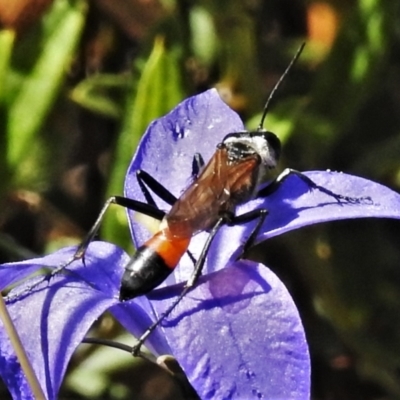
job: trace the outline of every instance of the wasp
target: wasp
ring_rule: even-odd
[[[72,260],[52,271],[51,276],[56,274],[78,259],[84,259],[85,251],[97,232],[106,211],[111,204],[116,204],[146,215],[161,221],[158,230],[152,237],[139,247],[126,266],[121,281],[119,297],[123,302],[148,293],[159,285],[172,273],[185,253],[189,254],[194,264],[193,273],[184,286],[180,294],[161,317],[146,330],[132,349],[133,355],[138,355],[141,347],[148,337],[173,310],[185,295],[193,288],[201,274],[210,247],[221,226],[241,224],[258,221],[243,246],[241,254],[244,255],[253,244],[268,213],[267,209],[261,208],[239,215],[235,213],[237,206],[257,197],[265,197],[275,192],[289,176],[295,175],[307,184],[310,189],[322,191],[338,201],[358,202],[358,199],[340,195],[318,185],[301,172],[291,169],[286,169],[271,182],[260,189],[267,172],[276,168],[281,152],[281,143],[277,136],[263,127],[274,94],[304,49],[304,43],[298,50],[272,91],[265,105],[260,123],[256,130],[228,133],[217,147],[211,158],[206,165],[200,154],[194,156],[192,171],[193,180],[178,199],[149,174],[141,169],[136,172],[139,185],[147,203],[125,197],[115,196],[109,198],[103,207],[95,223],[76,252]],[[189,246],[192,238],[198,233],[206,230],[209,234],[197,261],[189,251]],[[172,207],[167,213],[159,209],[152,197],[150,190]]]

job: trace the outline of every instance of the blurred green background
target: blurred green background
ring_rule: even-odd
[[[142,133],[150,121],[166,113],[184,98],[216,85],[225,101],[241,114],[248,127],[256,127],[267,96],[302,41],[308,41],[304,53],[275,98],[266,126],[280,137],[285,146],[281,166],[303,170],[328,169],[344,171],[377,181],[400,191],[400,4],[398,0],[230,0],[113,0],[0,0],[0,144],[0,262],[16,260],[51,251],[70,243],[78,243],[92,224],[108,194],[121,194],[125,171]],[[400,222],[381,220],[355,220],[310,227],[265,242],[254,248],[253,257],[269,265],[286,283],[300,309],[312,355],[312,399],[400,399]],[[149,372],[149,366],[138,363],[116,351],[82,346],[72,363],[60,398],[105,399],[178,399],[166,382],[169,374]],[[132,252],[124,211],[117,208],[109,212],[100,235]],[[106,315],[95,328],[102,337],[118,337],[121,329]],[[3,387],[0,398],[7,398]]]

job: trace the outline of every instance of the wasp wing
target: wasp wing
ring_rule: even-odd
[[[229,163],[227,152],[225,148],[218,148],[208,163],[200,173],[198,177],[184,192],[174,205],[166,217],[169,229],[172,234],[177,237],[189,237],[200,231],[206,230],[210,229],[224,212],[233,212],[237,204],[246,200],[253,193],[255,181],[254,177],[256,174],[260,159],[256,156],[250,156],[235,163]]]

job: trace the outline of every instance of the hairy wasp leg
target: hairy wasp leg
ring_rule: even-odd
[[[204,160],[200,153],[195,153],[193,158],[192,165],[192,177],[196,179],[199,174],[199,173],[203,168],[205,164]]]
[[[149,189],[157,196],[168,204],[173,205],[177,200],[177,198],[147,172],[143,170],[137,170],[136,175],[139,186],[148,204],[154,207],[158,207],[157,206],[151,194],[150,193]]]
[[[295,175],[300,179],[312,190],[317,190],[328,195],[335,199],[338,203],[345,202],[355,204],[368,203],[368,204],[372,202],[372,200],[369,196],[365,197],[352,197],[338,194],[324,187],[317,184],[311,179],[307,176],[301,172],[290,168],[286,168],[280,175],[268,185],[262,189],[257,193],[256,197],[266,197],[277,191],[284,181],[289,177]]]
[[[64,270],[76,260],[82,259],[84,264],[84,256],[87,249],[100,227],[105,214],[111,204],[115,204],[144,214],[156,219],[160,220],[164,217],[165,212],[148,204],[124,197],[120,196],[113,196],[108,199],[103,206],[101,211],[94,224],[82,242],[78,247],[74,255],[65,263],[53,269],[47,274],[22,290],[22,291],[6,298],[8,302],[13,300],[29,292],[41,283],[51,280],[50,279]]]
[[[233,216],[229,213],[226,214],[219,218],[211,230],[198,260],[195,265],[194,270],[190,278],[186,283],[181,293],[166,311],[160,316],[158,320],[147,329],[138,340],[137,344],[133,347],[132,354],[136,357],[140,352],[141,347],[152,332],[161,324],[164,319],[168,317],[183,298],[196,284],[201,275],[208,252],[213,240],[223,224],[233,225],[247,223],[259,218],[259,220],[256,226],[244,245],[245,252],[251,246],[269,211],[260,208],[238,216]]]

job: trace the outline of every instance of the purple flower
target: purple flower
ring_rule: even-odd
[[[307,399],[310,395],[310,364],[307,344],[297,309],[283,284],[266,266],[245,260],[235,261],[242,245],[255,223],[240,226],[222,227],[210,250],[200,282],[182,301],[163,325],[152,334],[146,344],[154,354],[173,354],[202,399],[222,398],[227,399],[257,398],[280,399]],[[118,302],[119,282],[129,256],[111,243],[92,242],[86,256],[86,267],[78,260],[68,268],[70,273],[59,275],[9,304],[9,309],[32,364],[49,399],[56,398],[70,357],[96,319],[108,309],[131,332],[138,336],[167,308],[182,289],[182,284],[191,274],[194,266],[188,256],[184,256],[175,272],[157,289],[148,295],[124,303]],[[127,174],[125,186],[125,196],[145,201],[136,180],[135,171],[140,168],[149,173],[177,197],[190,182],[193,154],[199,151],[206,161],[212,156],[216,146],[227,133],[244,130],[239,117],[222,102],[214,89],[183,102],[168,115],[152,123],[142,140]],[[400,196],[387,188],[361,178],[333,172],[308,172],[308,176],[316,183],[338,193],[354,197],[370,197],[372,201],[358,204],[340,203],[324,193],[312,191],[299,179],[294,176],[288,179],[277,192],[267,198],[250,201],[237,209],[237,215],[258,208],[267,208],[270,212],[256,240],[261,241],[294,229],[319,222],[350,218],[373,217],[400,218]],[[66,248],[45,257],[0,266],[0,281],[3,288],[22,279],[43,266],[55,267],[67,261],[74,254],[75,248]],[[4,330],[0,328],[0,372],[14,398],[23,399],[32,397]],[[136,246],[151,236],[145,227],[135,221],[129,212],[131,230]],[[189,250],[198,258],[207,234],[201,232],[193,238]],[[155,198],[160,208],[167,210],[169,206]]]

